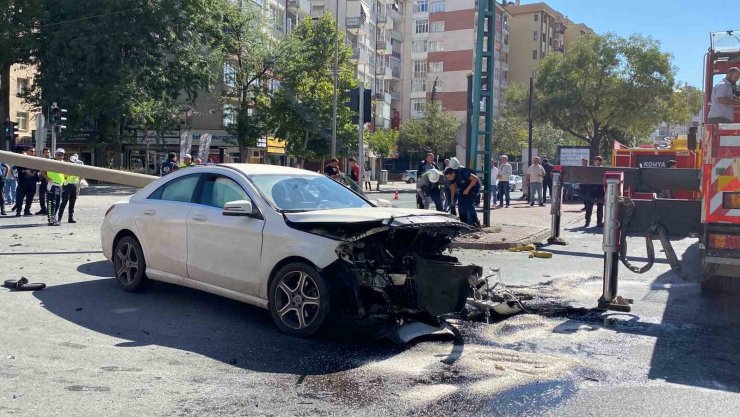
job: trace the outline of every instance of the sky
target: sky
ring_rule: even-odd
[[[599,33],[613,32],[622,37],[627,37],[636,33],[651,37],[660,42],[662,50],[673,54],[673,63],[678,69],[676,80],[701,88],[703,77],[703,58],[709,46],[709,32],[740,29],[740,0],[620,0],[544,0],[549,6],[566,15],[575,22],[584,23]],[[537,3],[532,0],[523,0],[523,4]]]

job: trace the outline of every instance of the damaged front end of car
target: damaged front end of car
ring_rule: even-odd
[[[378,221],[349,224],[295,224],[291,226],[304,231],[332,238],[342,242],[336,249],[339,259],[324,271],[331,279],[333,312],[342,314],[340,318],[379,330],[381,335],[402,343],[423,335],[451,332],[444,319],[445,315],[461,312],[465,307],[472,283],[481,277],[482,269],[475,265],[462,265],[457,258],[445,254],[455,237],[471,231],[467,225],[445,215],[431,214],[393,217]]]

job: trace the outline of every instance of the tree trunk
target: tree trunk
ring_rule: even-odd
[[[244,143],[240,143],[239,148],[240,162],[243,163],[248,163],[248,148]]]
[[[5,64],[0,70],[0,120],[3,122],[10,120],[10,108],[9,104],[10,98],[10,71],[11,67],[10,64]],[[2,141],[2,148],[5,149],[5,139],[3,136]]]
[[[378,178],[377,182],[376,191],[380,191],[380,184],[381,174],[383,166],[382,161],[382,157],[380,157],[378,158],[379,164],[379,168],[377,172],[378,174]]]
[[[590,154],[591,160],[590,158],[589,164],[592,164],[594,158],[600,154],[601,135],[597,133],[594,137],[590,138]]]

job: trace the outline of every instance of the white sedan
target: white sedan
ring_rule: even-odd
[[[106,213],[101,232],[103,254],[114,264],[117,281],[125,291],[145,290],[148,280],[163,281],[205,291],[268,309],[278,327],[290,335],[306,337],[315,333],[330,316],[364,324],[400,324],[413,322],[440,327],[440,315],[463,310],[469,288],[469,279],[480,275],[480,268],[473,265],[463,266],[454,257],[443,255],[454,237],[469,230],[466,225],[445,214],[431,211],[376,207],[366,199],[327,177],[304,170],[269,165],[227,164],[183,169],[153,182],[126,201],[113,205]]]

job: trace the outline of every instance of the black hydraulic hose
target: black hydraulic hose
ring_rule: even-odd
[[[647,255],[648,260],[646,264],[641,267],[633,265],[627,258],[627,233],[635,211],[635,204],[629,197],[622,197],[620,201],[621,208],[620,213],[620,227],[621,231],[619,255],[620,259],[624,266],[634,273],[641,274],[648,272],[654,264],[655,258],[655,252],[653,242],[653,234],[654,228],[652,227],[647,231],[645,239],[646,239]]]

